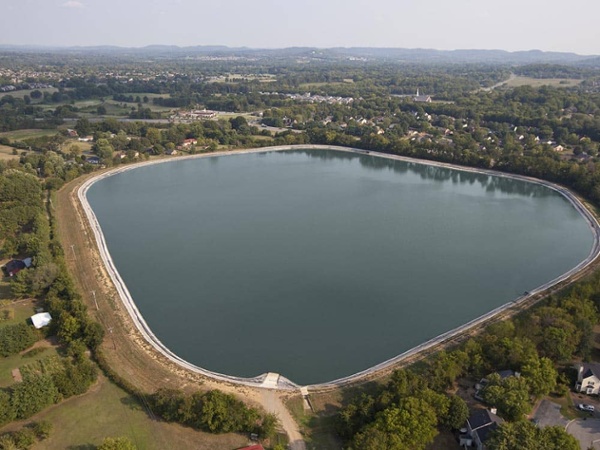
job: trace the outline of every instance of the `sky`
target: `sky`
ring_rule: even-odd
[[[0,29],[0,44],[66,46],[115,45],[127,47],[138,47],[155,44],[187,46],[196,45],[226,45],[231,47],[274,48],[305,46],[324,48],[333,47],[381,47],[451,49],[499,49],[511,51],[534,49],[600,55],[600,0],[294,0],[0,0],[3,19]]]

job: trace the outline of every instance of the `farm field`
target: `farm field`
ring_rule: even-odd
[[[502,86],[511,87],[529,86],[536,87],[544,86],[561,87],[571,87],[579,85],[583,80],[577,79],[548,78],[536,78],[528,77],[516,76],[508,81]]]

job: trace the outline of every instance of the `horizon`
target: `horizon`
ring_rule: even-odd
[[[583,56],[599,56],[600,52],[592,54],[585,54],[567,50],[545,50],[538,48],[527,48],[512,50],[497,48],[469,47],[459,48],[412,47],[392,46],[341,45],[333,46],[297,45],[279,46],[271,46],[231,45],[218,43],[179,44],[154,42],[152,43],[139,45],[113,44],[100,43],[96,44],[82,45],[75,44],[71,45],[59,45],[35,43],[25,44],[7,44],[0,42],[0,48],[13,47],[55,49],[86,48],[103,48],[107,47],[125,49],[143,49],[151,47],[176,47],[181,49],[192,48],[208,48],[212,47],[225,48],[233,50],[272,50],[305,49],[327,50],[334,49],[379,49],[419,51],[436,51],[443,52],[466,51],[481,51],[514,53],[531,52],[554,53],[571,53]]]
[[[599,57],[600,53],[579,53],[574,51],[544,50],[537,48],[533,48],[513,50],[509,50],[498,48],[459,48],[445,49],[426,47],[392,47],[388,46],[384,47],[372,46],[346,46],[324,47],[301,45],[294,45],[282,47],[232,46],[224,44],[194,44],[186,45],[154,43],[142,45],[134,46],[111,44],[75,45],[25,44],[8,44],[0,43],[0,49],[59,50],[70,50],[103,49],[140,50],[163,47],[166,48],[173,47],[184,50],[187,49],[220,48],[231,50],[256,51],[270,51],[300,49],[330,50],[341,49],[350,50],[354,49],[377,50],[399,50],[433,52],[501,52],[510,54],[525,53],[545,53],[570,54],[582,57]]]
[[[428,49],[441,51],[482,50],[564,52],[582,55],[600,55],[600,34],[594,20],[600,13],[600,3],[592,0],[572,0],[567,10],[559,0],[549,0],[542,8],[517,0],[507,0],[501,3],[496,0],[458,0],[452,4],[439,0],[432,0],[425,4],[406,1],[377,0],[368,4],[363,0],[332,0],[328,3],[306,0],[292,4],[280,4],[275,0],[263,0],[260,5],[237,0],[229,0],[226,10],[220,5],[189,0],[104,0],[25,0],[4,7],[7,17],[21,17],[25,19],[6,21],[0,46],[84,47],[112,46],[132,48],[160,45],[184,47],[223,45],[231,48],[272,49],[303,47],[323,49],[336,48],[377,48]],[[578,27],[567,29],[559,25],[576,22]]]

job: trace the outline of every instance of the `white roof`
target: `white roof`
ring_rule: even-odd
[[[46,312],[42,313],[39,313],[32,316],[31,317],[32,322],[35,328],[39,329],[47,325],[51,322],[52,318],[50,314]]]

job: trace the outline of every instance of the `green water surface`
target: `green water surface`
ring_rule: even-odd
[[[366,369],[481,315],[562,274],[587,257],[594,238],[583,217],[560,194],[540,185],[509,179],[337,151],[307,150],[220,156],[142,167],[98,181],[89,191],[88,198],[100,222],[114,262],[145,319],[158,338],[175,353],[190,362],[210,370],[236,376],[254,376],[271,370],[301,384],[324,382]]]

